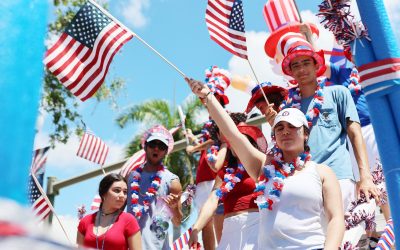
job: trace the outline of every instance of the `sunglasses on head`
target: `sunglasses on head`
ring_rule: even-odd
[[[157,147],[159,150],[166,151],[168,149],[167,144],[166,146],[163,142],[156,140],[152,141],[151,141],[147,143],[147,145],[148,147],[153,149],[153,148]]]

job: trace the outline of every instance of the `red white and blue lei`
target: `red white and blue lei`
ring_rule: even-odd
[[[132,183],[130,184],[130,188],[132,192],[131,197],[131,202],[133,215],[138,219],[145,213],[149,210],[150,205],[157,192],[160,187],[161,181],[161,173],[165,170],[165,166],[163,165],[160,166],[155,174],[150,177],[151,182],[150,186],[146,192],[143,199],[143,205],[139,204],[140,186],[141,174],[143,170],[144,164],[140,165],[134,172],[132,178]]]
[[[256,185],[255,194],[257,197],[256,202],[260,210],[265,209],[273,210],[273,205],[279,202],[282,191],[284,184],[284,180],[293,174],[295,170],[300,171],[305,167],[306,162],[310,160],[311,156],[309,152],[303,152],[298,156],[294,162],[287,163],[282,161],[282,151],[275,145],[272,150],[274,157],[270,164],[263,167],[263,172],[259,179],[259,181]]]
[[[324,97],[323,96],[323,90],[325,86],[327,80],[326,76],[322,78],[318,78],[317,83],[318,81],[318,83],[313,99],[314,103],[312,108],[308,111],[306,115],[305,115],[308,122],[309,128],[311,129],[314,119],[318,118],[319,115],[322,107]],[[293,107],[291,108],[296,108],[300,109],[301,107],[301,97],[300,88],[299,87],[290,89],[287,97],[283,102],[281,105],[281,109],[288,108]]]
[[[216,190],[216,194],[220,200],[223,200],[232,189],[234,188],[237,183],[241,182],[242,178],[245,173],[245,169],[241,163],[238,163],[237,167],[235,169],[233,168],[226,168],[224,177],[223,182],[220,188]]]

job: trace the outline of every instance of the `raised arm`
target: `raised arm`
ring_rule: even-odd
[[[321,177],[322,185],[323,197],[325,213],[328,221],[326,236],[325,245],[324,249],[329,250],[329,249],[336,250],[340,247],[343,237],[345,229],[344,220],[343,208],[340,188],[339,183],[333,171],[328,167],[324,165],[318,165],[318,171]]]
[[[216,194],[216,189],[220,187],[222,183],[222,179],[217,176],[215,180],[215,182],[213,190],[210,194],[208,198],[202,207],[199,215],[195,223],[192,228],[192,232],[190,236],[189,242],[189,246],[198,242],[198,234],[205,226],[212,217],[213,217],[218,205],[218,198]]]
[[[211,93],[209,88],[200,82],[192,79],[185,78],[193,92],[195,94],[200,98],[206,106],[210,115],[217,125],[220,130],[228,140],[232,149],[234,150],[247,172],[253,179],[257,180],[261,169],[266,159],[266,155],[261,152],[251,145],[248,139],[240,133],[233,121],[221,105]]]

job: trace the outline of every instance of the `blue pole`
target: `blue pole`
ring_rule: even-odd
[[[0,184],[0,197],[11,199],[21,204],[27,204],[27,189],[28,171],[31,163],[36,120],[39,101],[39,96],[43,80],[43,68],[42,59],[44,51],[44,40],[46,27],[48,0],[13,0],[0,2],[0,70],[1,74],[0,81],[0,105],[1,109],[0,116],[0,171],[3,175]]]
[[[400,79],[398,77],[394,79],[382,81],[364,88],[367,98],[368,105],[375,134],[384,171],[394,226],[395,235],[397,239],[400,239],[400,212],[398,208],[400,201],[400,113],[398,110],[400,106]],[[373,42],[362,39],[362,44],[356,40],[355,58],[358,66],[389,58],[400,58],[400,52],[393,32],[382,0],[357,0],[357,2],[363,23],[368,28],[368,32]]]

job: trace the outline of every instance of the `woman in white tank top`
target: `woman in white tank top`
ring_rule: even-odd
[[[339,249],[345,228],[343,219],[342,202],[339,184],[333,171],[328,167],[311,161],[307,144],[309,133],[308,124],[304,115],[300,110],[292,108],[282,110],[276,117],[272,129],[273,138],[276,144],[270,153],[266,155],[259,151],[250,144],[245,136],[241,135],[233,122],[218,102],[203,83],[192,79],[186,79],[193,92],[203,101],[212,117],[238,156],[249,175],[258,182],[256,192],[258,196],[257,201],[260,211],[259,249]]]

